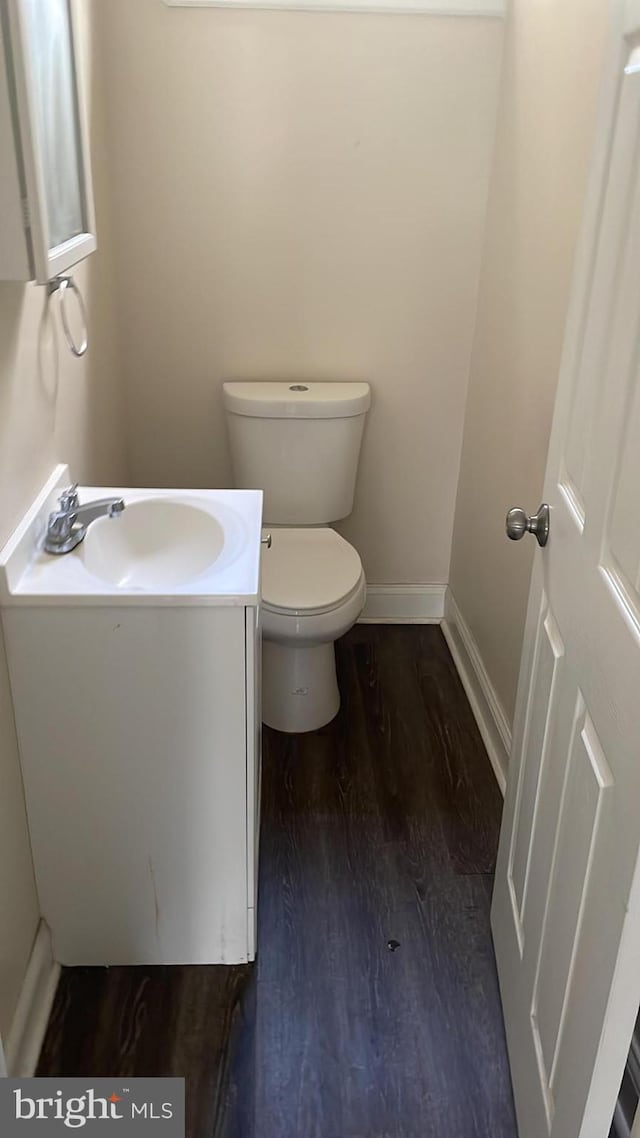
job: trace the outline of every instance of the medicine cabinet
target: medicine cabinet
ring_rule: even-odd
[[[78,41],[73,10],[75,0],[0,0],[0,280],[35,280],[42,285],[55,279],[96,249],[94,210],[88,150],[78,72]]]

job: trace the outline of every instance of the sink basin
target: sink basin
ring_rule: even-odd
[[[258,603],[260,592],[260,540],[262,516],[262,493],[254,490],[153,488],[81,485],[77,490],[82,504],[106,498],[123,498],[126,510],[114,518],[100,517],[89,524],[83,541],[65,555],[52,555],[43,548],[50,515],[57,508],[61,492],[72,483],[67,465],[57,465],[0,554],[0,606],[137,606],[250,606]]]
[[[163,589],[186,585],[210,568],[220,556],[225,544],[224,530],[216,518],[209,512],[187,502],[156,498],[127,503],[124,513],[114,518],[102,517],[90,525],[81,547],[84,564],[89,572],[112,586],[120,588]]]

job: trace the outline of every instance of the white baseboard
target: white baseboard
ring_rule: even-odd
[[[505,791],[508,765],[511,748],[511,729],[506,715],[484,665],[478,646],[455,601],[450,589],[446,590],[445,613],[442,630],[454,660],[499,785],[503,795]]]
[[[4,1047],[7,1070],[11,1077],[30,1077],[34,1075],[46,1031],[60,973],[60,965],[54,961],[50,933],[45,921],[41,921],[38,930],[9,1032]]]
[[[375,624],[423,624],[440,623],[444,616],[446,585],[442,584],[410,585],[377,585],[367,586],[367,594],[365,606],[359,622]]]

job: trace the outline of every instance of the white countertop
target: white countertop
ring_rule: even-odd
[[[54,556],[43,551],[43,542],[49,515],[56,507],[59,494],[70,482],[69,469],[61,464],[55,470],[0,554],[0,604],[5,607],[17,605],[110,606],[140,605],[163,606],[253,606],[259,603],[262,506],[262,490],[201,490],[83,486],[78,489],[81,504],[101,497],[123,497],[125,504],[150,499],[164,499],[191,504],[211,513],[221,522],[225,531],[225,544],[215,564],[186,584],[162,590],[109,584],[90,573],[84,563],[82,542],[69,553]]]

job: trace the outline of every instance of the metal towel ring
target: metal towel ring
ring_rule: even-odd
[[[86,353],[88,347],[87,320],[86,308],[80,292],[71,276],[59,276],[49,282],[49,295],[59,291],[60,299],[60,313],[65,339],[70,350],[75,357],[80,358]],[[65,301],[68,288],[75,293],[81,315],[84,331],[83,337],[79,346],[74,339],[68,321]]]

